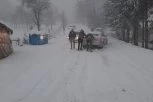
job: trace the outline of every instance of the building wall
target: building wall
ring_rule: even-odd
[[[12,46],[9,34],[8,33],[4,31],[0,31],[0,59],[8,56],[13,52]]]

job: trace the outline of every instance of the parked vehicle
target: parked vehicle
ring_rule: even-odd
[[[98,31],[94,31],[90,33],[94,36],[93,44],[92,44],[94,47],[103,48],[108,42],[107,36],[102,33]],[[85,39],[83,44],[85,47],[86,43],[86,42]]]
[[[102,28],[95,28],[94,32],[101,32],[101,36],[104,41],[103,42],[105,46],[108,42],[107,36],[105,34]]]

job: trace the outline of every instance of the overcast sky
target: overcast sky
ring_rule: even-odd
[[[73,9],[75,5],[75,1],[77,0],[51,0],[52,3],[58,8],[59,8],[59,10],[65,9],[63,10],[70,11],[70,13]],[[11,2],[11,3],[13,6],[18,4],[19,3],[17,2],[21,0],[7,0],[10,2]],[[0,0],[0,2],[3,1],[8,1],[6,0]]]
[[[57,7],[59,11],[63,11],[64,10],[68,18],[68,20],[73,20],[74,17],[75,19],[74,15],[75,17],[75,13],[73,12],[75,12],[76,2],[78,0],[51,0],[51,1],[55,6],[56,7]],[[16,6],[21,3],[19,1],[21,0],[0,0],[0,12],[4,11],[3,9],[5,8],[5,11],[11,9],[9,10],[11,11],[14,6],[15,9],[15,5]],[[100,0],[103,1],[105,0]]]
[[[61,11],[64,10],[69,20],[70,18],[72,20],[74,17],[75,8],[76,0],[51,0],[54,5]]]
[[[68,18],[68,19],[72,19],[74,15],[73,13],[75,10],[75,8],[76,0],[51,0],[52,3],[57,7],[59,11],[63,11],[64,10]],[[14,7],[19,4],[19,1],[21,0],[8,0],[12,5]],[[8,1],[6,0],[0,0],[0,4],[2,4],[1,1]]]

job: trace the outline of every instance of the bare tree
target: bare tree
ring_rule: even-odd
[[[31,12],[32,10],[33,16],[33,20],[34,24],[36,24],[38,31],[40,31],[41,25],[41,23],[43,19],[43,12],[50,7],[50,1],[48,0],[22,0],[23,5],[26,5],[26,7],[30,8]]]

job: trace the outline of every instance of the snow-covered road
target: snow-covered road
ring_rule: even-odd
[[[85,50],[78,52],[77,49],[73,50],[70,50],[69,43],[65,37],[61,36],[57,36],[56,38],[52,39],[48,45],[40,46],[31,46],[15,47],[15,51],[12,55],[7,58],[0,61],[0,102],[153,102],[153,52],[145,49],[139,48],[111,38],[109,44],[103,49],[99,50],[95,50],[92,52],[86,52]]]

